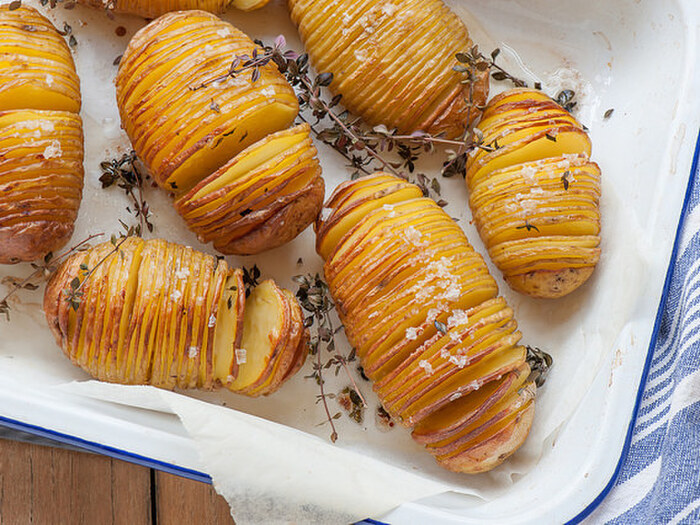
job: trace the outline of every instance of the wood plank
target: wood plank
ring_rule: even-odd
[[[25,523],[118,524],[151,525],[150,482],[150,473],[149,469],[103,456],[4,440],[0,440],[0,525],[21,525]]]
[[[227,503],[223,497],[217,494],[211,485],[160,472],[156,472],[156,479],[157,525],[177,525],[189,523],[199,523],[211,525],[229,525],[234,523]]]

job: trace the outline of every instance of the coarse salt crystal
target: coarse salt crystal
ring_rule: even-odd
[[[452,342],[456,342],[461,341],[461,336],[459,332],[455,331],[450,331],[449,334],[450,334],[450,338]]]
[[[579,158],[579,154],[574,153],[570,154],[566,153],[562,155],[565,159],[571,162],[576,160]]]
[[[394,15],[398,9],[398,7],[392,3],[386,3],[382,8],[382,12],[386,15],[390,17]]]
[[[172,301],[178,301],[182,296],[182,292],[178,290],[176,290],[171,293],[170,297]]]
[[[440,309],[436,308],[432,308],[428,310],[427,315],[427,320],[428,322],[432,322],[440,315],[441,311]]]
[[[406,329],[405,335],[406,339],[411,340],[416,340],[418,335],[418,330],[414,327],[410,327]]]
[[[62,157],[62,151],[60,143],[56,140],[52,140],[51,144],[44,149],[43,156],[45,159],[58,158]]]
[[[188,352],[188,356],[189,358],[193,358],[197,357],[199,353],[199,349],[195,346],[190,346]]]
[[[444,295],[444,299],[451,301],[455,301],[460,298],[461,294],[461,287],[458,285],[453,283],[446,290]]]
[[[367,50],[365,49],[356,49],[354,52],[354,56],[358,61],[363,62],[367,60],[368,56]]]
[[[447,320],[447,326],[450,327],[459,326],[467,324],[469,320],[469,317],[466,311],[458,309],[453,310],[450,316]]]
[[[537,172],[536,168],[532,166],[527,166],[523,168],[522,169],[520,173],[521,175],[526,181],[530,183],[534,183],[535,181],[535,176]]]
[[[218,36],[223,38],[229,36],[229,32],[225,29],[220,29],[216,31],[216,33]]]
[[[45,79],[48,86],[51,88],[54,82],[54,77],[50,74],[46,74],[46,75]]]
[[[269,87],[261,90],[261,94],[267,98],[270,98],[274,96],[275,95],[275,91],[273,88]]]
[[[429,375],[433,374],[433,369],[430,363],[426,360],[422,360],[419,362],[419,366],[424,369],[426,374]]]
[[[420,246],[420,240],[422,236],[421,232],[412,226],[408,226],[408,227],[404,229],[403,234],[407,241],[417,246]]]
[[[235,352],[236,363],[240,365],[241,364],[245,364],[247,361],[247,353],[246,349],[240,348],[241,349],[236,349]]]
[[[345,26],[349,25],[352,19],[351,15],[347,13],[345,13],[342,18],[342,22]]]
[[[183,269],[178,269],[175,273],[175,277],[180,280],[185,279],[186,277],[190,275],[189,269],[185,268]]]
[[[450,401],[454,401],[462,397],[462,393],[458,391],[458,392],[453,393],[449,398]]]
[[[539,195],[544,194],[544,191],[541,187],[537,186],[530,189],[530,193],[533,194]]]
[[[208,323],[208,327],[211,328],[215,326],[216,324],[216,317],[213,313],[209,318]]]

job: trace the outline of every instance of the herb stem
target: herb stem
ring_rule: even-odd
[[[364,408],[368,405],[347,365],[347,362],[344,356],[343,356],[336,352],[336,361],[341,364],[345,372],[355,391],[362,402]],[[324,314],[328,326],[332,326],[331,320],[327,309]],[[335,348],[335,342],[334,333],[335,332],[331,331],[331,339],[333,343],[333,348]]]
[[[339,437],[333,421],[333,417],[331,416],[326,397],[324,386],[324,381],[322,373],[323,365],[322,367],[321,353],[320,349],[317,349],[316,356],[317,358],[318,380],[320,391],[320,395],[328,421],[331,427],[331,437],[330,435],[331,442],[335,443]],[[317,321],[320,321],[320,314],[316,314]]]

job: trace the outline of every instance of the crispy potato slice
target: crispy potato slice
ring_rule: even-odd
[[[236,356],[236,350],[241,348],[243,332],[243,314],[245,310],[245,288],[243,283],[241,270],[236,270],[226,282],[218,307],[218,316],[214,321],[216,327],[214,338],[213,371],[214,379],[223,385],[230,383],[237,378],[239,367]]]

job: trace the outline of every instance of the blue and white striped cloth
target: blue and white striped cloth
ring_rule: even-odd
[[[700,176],[698,162],[700,142],[693,167],[695,174],[688,191],[683,222],[676,246],[675,264],[672,268],[666,301],[658,329],[657,338],[628,453],[615,486],[600,506],[591,515],[587,523],[634,524],[700,524]]]

